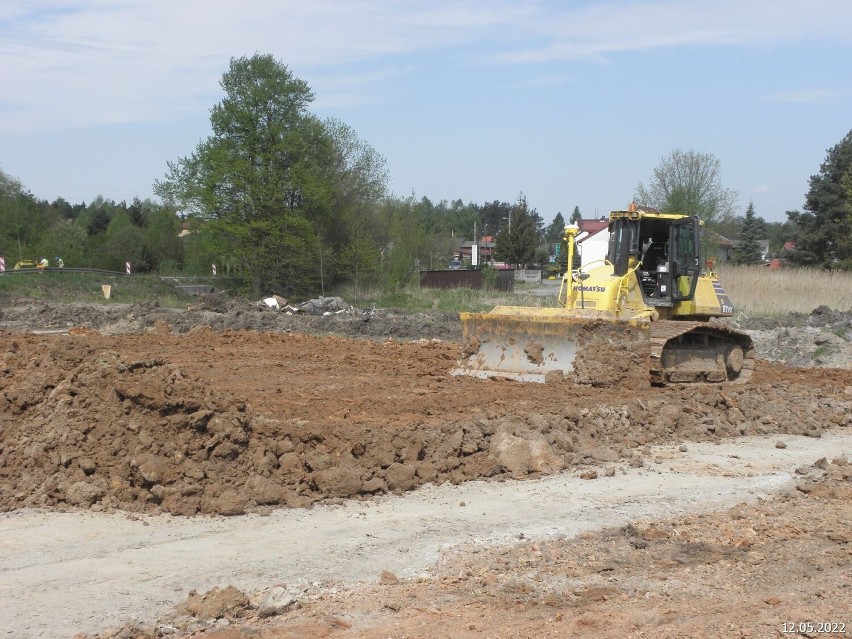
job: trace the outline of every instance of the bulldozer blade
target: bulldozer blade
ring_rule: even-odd
[[[561,309],[498,307],[489,313],[464,313],[460,315],[463,333],[462,356],[452,374],[489,378],[495,377],[534,382],[558,381],[567,379],[576,383],[606,386],[629,383],[648,384],[650,344],[650,322],[642,320],[625,320],[579,317]]]

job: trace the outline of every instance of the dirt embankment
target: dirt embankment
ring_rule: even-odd
[[[0,509],[25,507],[119,509],[142,512],[235,514],[275,506],[306,506],[319,500],[348,498],[408,490],[427,482],[458,482],[487,477],[520,478],[558,472],[568,468],[626,460],[636,464],[647,463],[646,444],[680,440],[701,441],[747,434],[790,433],[817,436],[827,427],[848,426],[852,417],[852,370],[793,370],[762,363],[748,387],[697,387],[598,389],[562,383],[538,385],[450,377],[458,346],[434,340],[402,343],[249,331],[214,332],[202,326],[179,336],[159,322],[156,331],[141,335],[105,336],[84,329],[65,336],[0,332]]]

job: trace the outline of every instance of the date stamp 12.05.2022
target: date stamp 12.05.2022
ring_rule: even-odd
[[[847,624],[844,622],[840,622],[790,621],[786,621],[781,624],[781,630],[782,634],[822,634],[843,635],[847,634]]]

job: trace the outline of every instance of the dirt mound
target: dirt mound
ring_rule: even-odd
[[[21,300],[0,310],[0,329],[65,330],[77,326],[88,326],[106,335],[123,335],[154,331],[166,324],[173,332],[184,333],[199,325],[208,326],[215,331],[230,329],[336,335],[377,339],[391,338],[405,340],[432,338],[456,342],[461,340],[461,328],[457,314],[432,311],[416,313],[387,309],[358,308],[344,303],[345,311],[318,315],[272,309],[263,304],[217,295],[202,299],[184,309],[165,308],[154,302],[130,304],[97,304],[93,303],[59,304]],[[749,333],[755,341],[759,358],[799,367],[849,368],[852,364],[852,311],[837,311],[821,305],[809,314],[793,313],[770,319],[741,317],[731,323]]]
[[[825,427],[849,425],[852,418],[852,372],[791,370],[760,366],[750,387],[607,390],[562,383],[540,385],[449,377],[458,351],[456,345],[433,340],[404,343],[246,331],[213,332],[201,327],[180,336],[161,323],[158,330],[144,335],[103,336],[86,329],[67,335],[0,334],[0,509],[25,507],[119,509],[143,512],[238,514],[271,506],[306,506],[316,501],[404,491],[427,482],[459,482],[486,477],[530,477],[585,465],[628,460],[634,464],[652,463],[643,447],[649,443],[781,432],[819,436]]]
[[[852,368],[852,311],[840,312],[821,305],[809,314],[793,313],[774,319],[742,319],[736,323],[738,327],[748,332],[754,340],[758,356],[767,360],[799,367],[817,367]]]
[[[457,314],[438,312],[413,313],[391,309],[359,309],[351,306],[347,312],[314,315],[307,312],[291,313],[270,308],[265,305],[242,300],[216,298],[215,303],[198,302],[183,309],[166,308],[155,302],[128,304],[102,304],[88,303],[56,304],[23,300],[0,310],[0,328],[50,331],[86,326],[106,335],[124,335],[153,331],[158,324],[167,324],[173,332],[185,333],[197,326],[207,326],[216,332],[228,329],[339,335],[351,337],[408,339],[433,338],[456,342],[462,336]]]

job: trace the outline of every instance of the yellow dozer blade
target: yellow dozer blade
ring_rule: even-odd
[[[625,320],[581,316],[575,311],[553,308],[517,307],[497,307],[489,313],[461,313],[463,337],[462,355],[452,375],[467,375],[484,378],[499,377],[523,381],[543,382],[567,379],[576,383],[606,386],[636,383],[646,387],[649,382],[650,322],[643,320]]]

